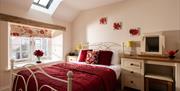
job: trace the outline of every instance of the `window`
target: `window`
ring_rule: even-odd
[[[32,26],[32,28],[28,26],[27,28],[26,26],[14,25],[12,23],[10,33],[11,33],[10,40],[10,49],[11,59],[13,59],[17,62],[16,63],[28,62],[32,62],[37,61],[37,57],[33,54],[35,50],[41,50],[45,53],[44,54],[41,58],[41,61],[49,61],[49,62],[53,61],[57,61],[62,60],[63,56],[63,34],[61,31],[55,30],[50,30],[34,28]]]
[[[33,52],[36,50],[41,50],[45,53],[44,54],[42,58],[44,59],[48,58],[46,59],[50,58],[48,57],[49,55],[49,51],[50,45],[49,46],[50,40],[49,38],[45,38],[31,37],[32,38],[26,37],[13,37],[15,36],[11,37],[11,46],[12,58],[16,60],[17,61],[27,61],[32,59],[35,60],[35,57],[31,57],[32,54],[33,56]]]
[[[12,51],[11,49],[12,54],[12,58],[18,60],[28,60],[30,57],[28,53],[30,52],[30,38],[26,37],[11,37],[11,42],[13,46],[11,47]]]
[[[34,4],[47,9],[49,8],[53,0],[34,0],[33,3]]]
[[[63,0],[34,0],[31,6],[31,10],[32,9],[45,13],[52,15],[53,15],[53,14],[58,6],[62,1]]]
[[[34,38],[33,40],[34,44],[35,49],[34,47],[35,50],[34,51],[39,49],[43,51],[44,52],[44,56],[48,56],[48,48],[50,47],[49,44],[50,39],[46,38]]]

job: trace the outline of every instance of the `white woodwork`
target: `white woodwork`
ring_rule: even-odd
[[[174,82],[172,78],[173,77],[168,77],[160,75],[148,74],[146,75],[145,76],[145,77],[150,78],[161,80],[165,81]]]
[[[175,70],[175,75],[176,87],[176,91],[180,91],[180,63],[176,63],[175,69],[176,71]]]

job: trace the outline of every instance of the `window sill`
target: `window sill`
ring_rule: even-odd
[[[21,62],[17,63],[19,62],[15,63],[14,68],[14,70],[18,70],[24,68],[22,67],[28,64],[37,65],[41,64],[42,65],[52,65],[56,63],[62,62],[64,61],[59,61],[55,60],[57,61],[51,60],[43,60],[42,63],[37,63],[34,61],[25,62]],[[11,69],[9,66],[6,71],[10,71]]]

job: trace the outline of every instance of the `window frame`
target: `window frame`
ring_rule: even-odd
[[[52,4],[53,0],[49,0],[49,1],[46,6],[45,6],[41,4],[40,3],[41,0],[37,0],[39,1],[37,3],[33,1],[33,4],[44,8],[49,9],[50,5]]]
[[[18,62],[26,61],[30,59],[31,59],[31,55],[29,55],[29,53],[27,58],[22,58],[22,52],[25,52],[23,51],[22,50],[22,42],[23,38],[22,40],[21,38],[20,43],[18,46],[20,46],[20,50],[19,51],[20,55],[20,59],[15,59],[17,63]],[[12,44],[13,46],[12,41],[12,36],[10,39],[11,43],[10,46],[11,50],[10,48],[11,52],[12,52],[13,51]],[[27,52],[31,52],[31,44],[30,46],[31,42],[29,42],[28,48],[29,48]],[[11,57],[12,57],[12,53],[11,53]],[[26,37],[21,37],[24,38]],[[29,41],[31,40],[30,38]]]
[[[20,48],[18,52],[20,53],[20,59],[18,59],[14,58],[15,62],[25,62],[32,61],[36,60],[36,57],[32,56],[35,55],[32,53],[36,50],[35,45],[35,41],[36,39],[40,39],[41,41],[40,46],[41,44],[41,46],[40,50],[44,50],[42,48],[43,44],[42,41],[43,43],[43,38],[35,37],[29,37],[29,41],[28,50],[27,52],[30,52],[28,54],[28,58],[22,58],[22,55],[24,51],[22,51],[22,41],[23,39],[20,40],[20,44],[18,44],[19,48]],[[51,39],[45,38],[47,42],[46,41],[46,45],[48,49],[48,51],[50,51],[50,50],[49,47],[50,49],[50,44],[49,44],[51,41]],[[10,39],[10,49],[11,53],[13,50],[12,45],[13,47],[12,41],[14,40],[11,38],[15,36],[11,36]],[[49,58],[50,53],[48,52],[47,51],[47,55],[45,55],[41,58],[46,58],[44,59]],[[11,58],[13,58],[12,52],[10,55],[11,55]]]

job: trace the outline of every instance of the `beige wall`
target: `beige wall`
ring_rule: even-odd
[[[13,15],[20,17],[21,17],[34,20],[48,23],[53,24],[64,26],[66,27],[66,31],[64,32],[63,33],[63,43],[64,49],[63,47],[63,52],[64,60],[66,55],[71,49],[71,33],[70,28],[71,30],[71,24],[67,22],[59,20],[55,18],[50,15],[42,13],[43,12],[38,12],[38,11],[27,8],[24,8],[20,6],[18,6],[10,5],[2,2],[5,0],[1,0],[0,3],[0,13],[3,13]],[[7,37],[8,33],[7,31],[9,30],[7,29],[8,23],[6,22],[0,21],[0,91],[9,87],[9,72],[4,70],[6,69],[8,62],[8,46],[7,46],[8,41]]]
[[[8,37],[8,23],[6,22],[0,21],[0,45],[1,43],[0,48],[0,90],[3,89],[7,88],[8,87],[9,77],[8,79],[9,75],[8,72],[6,70],[8,63],[9,58],[8,60],[9,57],[7,56],[9,55],[8,52],[8,40],[9,42]]]
[[[99,42],[108,41],[120,43],[124,41],[131,40],[136,40],[140,38],[138,37],[133,37],[129,35],[129,29],[132,28],[140,27],[142,33],[152,32],[163,31],[167,31],[180,30],[180,0],[125,0],[125,1],[107,6],[93,9],[83,12],[79,15],[73,23],[72,26],[73,34],[72,32],[73,46],[74,46],[81,42]],[[113,31],[113,22],[117,22],[120,21],[123,23],[123,29],[119,31]],[[100,17],[105,17],[103,16],[107,17],[108,21],[108,25],[100,25],[99,22]]]

